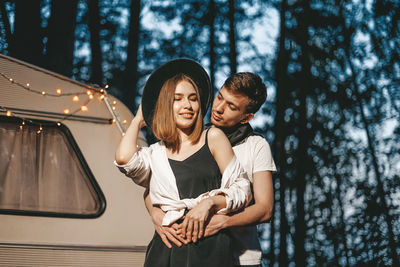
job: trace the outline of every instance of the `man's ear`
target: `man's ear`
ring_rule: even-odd
[[[242,124],[248,123],[252,118],[253,120],[254,114],[255,113],[246,113],[240,122]]]

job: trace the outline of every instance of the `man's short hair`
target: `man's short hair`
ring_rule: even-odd
[[[260,108],[266,99],[267,95],[266,87],[262,80],[260,76],[256,74],[248,72],[241,72],[232,75],[226,80],[223,86],[228,90],[234,93],[243,94],[249,98],[249,103],[246,109],[246,113],[256,113]]]

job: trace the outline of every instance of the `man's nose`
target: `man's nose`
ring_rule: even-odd
[[[219,113],[223,113],[224,111],[224,105],[223,101],[218,101],[220,102],[217,102],[214,109]]]

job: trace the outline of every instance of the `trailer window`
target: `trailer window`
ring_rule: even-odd
[[[104,197],[72,136],[67,128],[63,125],[59,126],[53,122],[26,120],[24,122],[20,119],[0,116],[0,213],[28,215],[89,218],[101,216],[105,207]]]

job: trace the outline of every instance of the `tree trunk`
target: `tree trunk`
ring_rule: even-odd
[[[286,24],[285,14],[287,10],[287,5],[286,0],[283,0],[281,4],[280,15],[280,32],[278,56],[275,64],[277,85],[276,94],[276,111],[274,123],[274,134],[275,136],[273,144],[274,149],[273,149],[279,171],[277,176],[279,179],[280,222],[280,232],[279,266],[288,266],[287,245],[286,239],[289,231],[286,217],[285,208],[286,177],[284,172],[286,169],[286,155],[284,145],[287,134],[284,117],[288,95],[288,79],[287,75],[288,55],[284,45],[286,38]],[[270,266],[274,266],[275,256],[274,252],[275,248],[274,236],[271,236],[271,248],[270,253],[271,262]]]
[[[103,82],[102,59],[102,54],[100,40],[100,19],[99,4],[99,0],[89,0],[88,5],[89,19],[88,23],[90,34],[91,58],[91,76],[90,81],[95,84],[101,85]]]
[[[74,49],[77,8],[78,0],[71,0],[69,1],[51,1],[51,15],[48,26],[48,40],[46,50],[46,64],[47,68],[53,71],[69,77],[72,76],[73,62]]]
[[[13,32],[14,39],[10,48],[10,55],[17,58],[39,66],[43,66],[43,47],[41,21],[41,13],[40,6],[41,0],[31,0],[27,1],[15,1],[15,10],[14,33]]]
[[[230,46],[229,55],[230,63],[231,75],[237,72],[237,61],[236,40],[235,19],[235,4],[234,0],[229,0],[229,11],[228,15],[230,28],[229,35],[229,48]]]
[[[137,95],[138,69],[138,52],[139,42],[140,26],[140,22],[141,0],[131,0],[130,12],[129,31],[128,43],[127,54],[127,58],[125,72],[124,92],[123,101],[132,111],[136,110],[136,106],[135,99]]]
[[[347,245],[347,236],[345,231],[344,212],[343,204],[342,199],[344,199],[344,196],[342,196],[342,189],[341,191],[342,185],[341,178],[339,174],[335,174],[336,181],[337,183],[336,190],[336,194],[340,208],[340,227],[339,225],[340,240],[343,244],[345,261],[345,266],[349,266],[349,253]]]
[[[209,35],[210,33],[209,40],[209,47],[210,67],[210,79],[212,90],[212,97],[214,97],[215,79],[215,66],[216,62],[215,49],[215,37],[214,39],[215,31],[214,21],[215,17],[215,1],[213,0],[209,0],[209,15],[208,13],[209,19]]]
[[[296,174],[295,178],[296,192],[296,211],[294,243],[295,247],[294,256],[296,266],[306,266],[306,256],[305,245],[306,229],[305,220],[304,197],[306,186],[306,180],[309,162],[307,155],[307,149],[309,140],[307,126],[307,113],[308,109],[307,102],[308,91],[312,82],[310,70],[311,72],[310,54],[308,45],[309,35],[308,30],[310,9],[308,1],[302,1],[301,5],[303,9],[302,12],[299,16],[299,29],[301,38],[298,41],[302,51],[300,59],[302,72],[299,78],[299,94],[298,98],[299,102],[298,115],[299,113],[298,126],[298,146],[296,152],[295,162]]]
[[[2,22],[3,27],[5,34],[6,43],[8,44],[8,52],[10,48],[11,47],[13,46],[12,39],[13,37],[11,32],[10,23],[8,15],[6,8],[5,1],[1,1],[0,3],[0,7]]]

